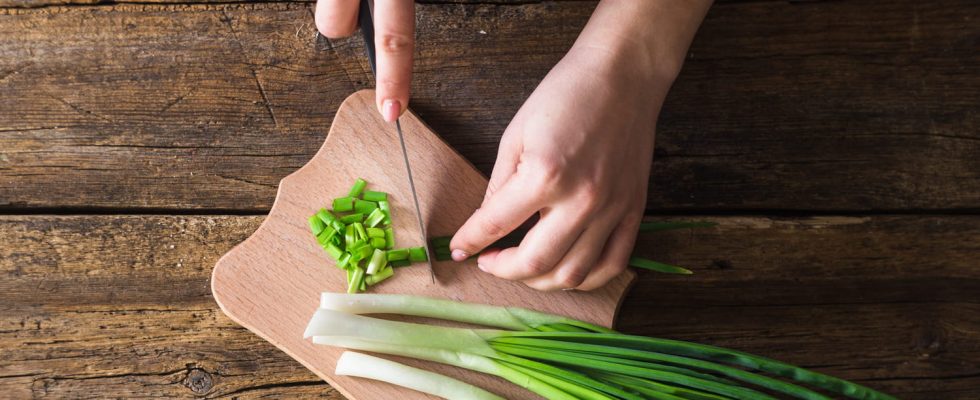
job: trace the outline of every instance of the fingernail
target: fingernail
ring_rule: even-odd
[[[488,272],[484,265],[479,263],[477,265],[480,270],[484,272]]]
[[[400,101],[388,99],[383,102],[382,113],[384,119],[388,122],[392,122],[396,121],[401,112],[400,105]]]
[[[466,260],[469,256],[469,254],[459,249],[455,249],[451,251],[451,256],[454,261],[460,262]]]

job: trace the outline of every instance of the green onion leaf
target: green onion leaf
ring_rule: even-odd
[[[321,233],[326,226],[326,225],[319,217],[318,219],[317,215],[312,215],[314,216],[309,217],[308,221],[313,235],[319,235],[320,231]]]
[[[635,267],[654,271],[663,273],[678,274],[684,274],[686,275],[693,274],[693,272],[685,268],[662,263],[640,257],[632,256],[629,260],[628,265]]]
[[[379,209],[375,209],[370,213],[365,221],[365,224],[370,227],[377,227],[384,219],[384,213]]]
[[[368,214],[378,208],[377,203],[370,201],[356,199],[354,202],[354,211],[357,213]]]
[[[353,213],[355,214],[350,214],[340,218],[340,222],[344,223],[345,224],[350,224],[356,222],[362,222],[364,219],[364,214],[360,213]]]
[[[409,249],[409,260],[412,262],[423,262],[428,261],[428,258],[425,247],[415,247]]]
[[[379,228],[370,227],[366,229],[367,233],[367,236],[371,238],[382,238],[382,240],[385,236],[385,232],[383,229]]]
[[[373,191],[366,191],[363,195],[363,199],[365,200],[374,202],[387,201],[387,193],[383,192]]]
[[[337,198],[333,200],[333,210],[337,212],[348,212],[353,210],[354,201],[354,197],[340,197],[342,198]]]
[[[359,197],[365,189],[367,183],[364,179],[358,178],[355,181],[355,182],[349,192],[348,197]]]

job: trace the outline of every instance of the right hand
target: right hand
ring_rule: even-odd
[[[389,122],[395,121],[407,108],[408,104],[414,52],[414,29],[415,25],[414,0],[375,0],[374,12],[375,46],[377,50],[376,105],[383,118]],[[339,38],[349,36],[357,29],[359,0],[318,0],[316,5],[315,22],[320,33],[328,38]]]

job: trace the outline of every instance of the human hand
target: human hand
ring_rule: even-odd
[[[572,289],[591,290],[602,286],[625,270],[644,211],[657,117],[666,93],[676,76],[695,31],[711,1],[697,1],[601,2],[575,45],[536,88],[504,132],[483,204],[455,234],[450,244],[453,260],[460,261],[480,252],[537,214],[541,216],[517,247],[485,250],[478,258],[479,268],[504,279],[519,280],[538,290]]]
[[[407,109],[408,104],[414,52],[414,30],[415,26],[414,1],[400,0],[376,0],[374,10],[375,45],[377,53],[376,66],[376,106],[386,121],[392,122]],[[359,0],[318,0],[316,5],[315,22],[320,33],[329,39],[349,36],[356,31],[359,6]]]
[[[483,206],[458,230],[451,243],[454,259],[463,259],[478,252],[519,226],[536,213],[541,217],[517,248],[486,250],[477,260],[481,269],[502,278],[521,281],[538,290],[573,289],[590,290],[601,286],[624,270],[633,248],[639,224],[643,215],[653,150],[656,116],[662,99],[650,85],[640,84],[637,76],[625,72],[611,57],[597,56],[595,49],[580,48],[572,50],[546,77],[518,112],[504,133]]]

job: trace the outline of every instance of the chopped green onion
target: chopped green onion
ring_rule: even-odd
[[[345,227],[344,246],[349,250],[353,248],[357,238],[356,238],[353,225],[349,225]]]
[[[348,212],[353,210],[354,202],[354,197],[342,197],[341,198],[337,198],[333,200],[333,210],[337,212]]]
[[[385,234],[386,248],[394,248],[395,244],[393,229],[389,227],[385,229]]]
[[[407,260],[409,257],[409,249],[398,249],[394,250],[389,250],[387,253],[387,260],[392,261]]]
[[[374,202],[387,201],[387,193],[383,192],[373,191],[365,191],[362,197],[365,200]]]
[[[409,249],[409,260],[412,262],[423,262],[428,261],[428,258],[425,247],[415,247]]]
[[[312,215],[308,220],[311,230],[314,235],[319,235],[323,230],[326,226],[324,222],[317,217],[317,215]]]
[[[318,242],[321,246],[325,246],[329,243],[331,243],[331,239],[335,236],[336,232],[333,228],[327,227],[321,231],[316,237]]]
[[[335,260],[339,260],[342,255],[343,255],[343,251],[332,243],[327,243],[324,247],[328,254]]]
[[[385,232],[383,229],[379,228],[370,227],[366,229],[367,233],[367,236],[373,238],[384,238],[385,236]]]
[[[376,237],[374,238],[370,238],[369,242],[371,246],[376,248],[381,249],[385,248],[386,242],[384,238],[380,238]]]
[[[379,209],[375,209],[370,213],[365,221],[365,225],[372,227],[376,227],[383,221],[385,217],[383,212]]]
[[[329,211],[321,208],[316,214],[316,217],[326,224],[330,224],[338,218]]]
[[[338,232],[340,232],[344,230],[345,226],[345,224],[338,219],[334,220],[330,222],[330,227],[331,227]]]
[[[403,260],[389,261],[389,265],[394,268],[406,267],[411,265],[411,261],[407,259]]]
[[[386,200],[382,200],[377,202],[380,209],[387,214],[390,214],[390,205],[388,201]]]
[[[371,245],[364,243],[350,250],[352,257],[355,257],[357,261],[366,259],[371,256],[375,249]]]
[[[368,214],[378,208],[377,203],[370,201],[363,200],[357,199],[354,203],[354,211],[358,213]]]
[[[362,222],[364,218],[364,214],[360,213],[353,213],[355,214],[350,214],[340,218],[340,222],[344,223],[345,224],[350,224],[356,222]]]
[[[365,189],[367,182],[361,178],[356,178],[355,182],[349,192],[348,197],[359,197]]]
[[[337,261],[337,262],[336,266],[341,269],[348,269],[348,266],[351,265],[350,263],[352,256],[350,253],[344,253]]]
[[[364,225],[359,222],[357,222],[352,224],[354,228],[355,233],[357,240],[360,240],[368,238]]]
[[[366,273],[370,275],[374,275],[376,273],[386,264],[385,251],[378,249],[374,249],[373,253],[370,260],[367,265]]]
[[[365,273],[364,269],[359,267],[355,267],[347,289],[347,293],[355,293],[359,291],[364,279]]]

